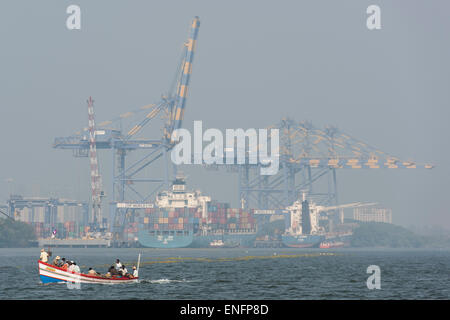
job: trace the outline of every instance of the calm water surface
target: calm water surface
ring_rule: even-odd
[[[138,253],[142,252],[140,274],[141,282],[136,284],[100,285],[81,284],[81,290],[70,289],[64,284],[43,285],[39,279],[37,261],[40,249],[34,248],[25,249],[0,249],[0,299],[186,299],[235,299],[239,300],[252,299],[438,299],[450,299],[450,250],[379,250],[347,249],[331,250],[309,249],[128,249],[79,249],[57,248],[53,249],[53,258],[57,255],[76,261],[83,272],[92,267],[103,274],[117,257],[126,264],[129,271],[136,262]],[[381,290],[369,290],[366,284],[367,278],[371,275],[366,272],[368,265],[378,265],[381,270]]]

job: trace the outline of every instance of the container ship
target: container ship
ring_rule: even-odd
[[[195,233],[191,247],[216,247],[213,243],[223,243],[222,247],[230,248],[231,247],[252,247],[256,238],[256,224],[252,211],[236,208],[230,208],[228,204],[217,202],[210,202],[207,207],[207,215],[201,220]]]
[[[222,243],[221,247],[252,246],[256,236],[256,225],[252,212],[241,209],[230,208],[228,204],[212,201],[210,197],[202,195],[200,191],[187,191],[185,179],[178,176],[174,181],[170,190],[159,193],[156,198],[154,208],[147,208],[144,215],[139,218],[137,237],[140,244],[145,247],[159,248],[208,247],[218,247],[217,243]]]

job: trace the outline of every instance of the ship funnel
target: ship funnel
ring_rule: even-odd
[[[311,220],[309,204],[307,200],[304,200],[302,203],[302,214],[301,218],[302,232],[304,234],[310,234],[311,232]]]

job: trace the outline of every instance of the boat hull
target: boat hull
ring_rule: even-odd
[[[352,234],[334,234],[332,235],[326,236],[326,240],[322,241],[319,247],[322,248],[335,248],[349,246],[351,242],[352,236]]]
[[[306,248],[315,247],[319,246],[320,242],[324,240],[324,236],[320,235],[282,235],[282,243],[288,247],[299,248]]]
[[[74,283],[79,283],[106,284],[129,283],[137,283],[139,278],[134,278],[132,279],[124,277],[116,278],[105,278],[98,276],[94,276],[78,273],[73,272],[73,273],[66,271],[58,267],[45,263],[41,261],[38,261],[39,269],[39,275],[42,283],[46,284],[49,283],[65,283],[69,282]]]

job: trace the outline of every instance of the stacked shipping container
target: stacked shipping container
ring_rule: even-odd
[[[214,229],[221,229],[233,231],[249,229],[255,229],[256,225],[256,222],[252,213],[247,210],[243,209],[235,208],[230,208],[228,204],[215,202],[208,206],[208,216],[211,228]]]
[[[143,218],[141,218],[141,222],[145,225],[147,229],[156,230],[183,230],[192,228],[194,222],[198,222],[199,213],[197,208],[150,208],[145,210],[145,214]]]
[[[139,218],[139,222],[143,225],[146,230],[164,231],[171,230],[190,230],[195,229],[195,226],[199,224],[208,225],[213,230],[227,230],[234,231],[256,229],[256,222],[252,213],[243,209],[231,209],[227,203],[213,202],[208,205],[208,214],[207,218],[203,218],[201,208],[153,208],[145,209],[145,214]],[[137,230],[137,224],[127,228],[126,231],[133,233]]]

